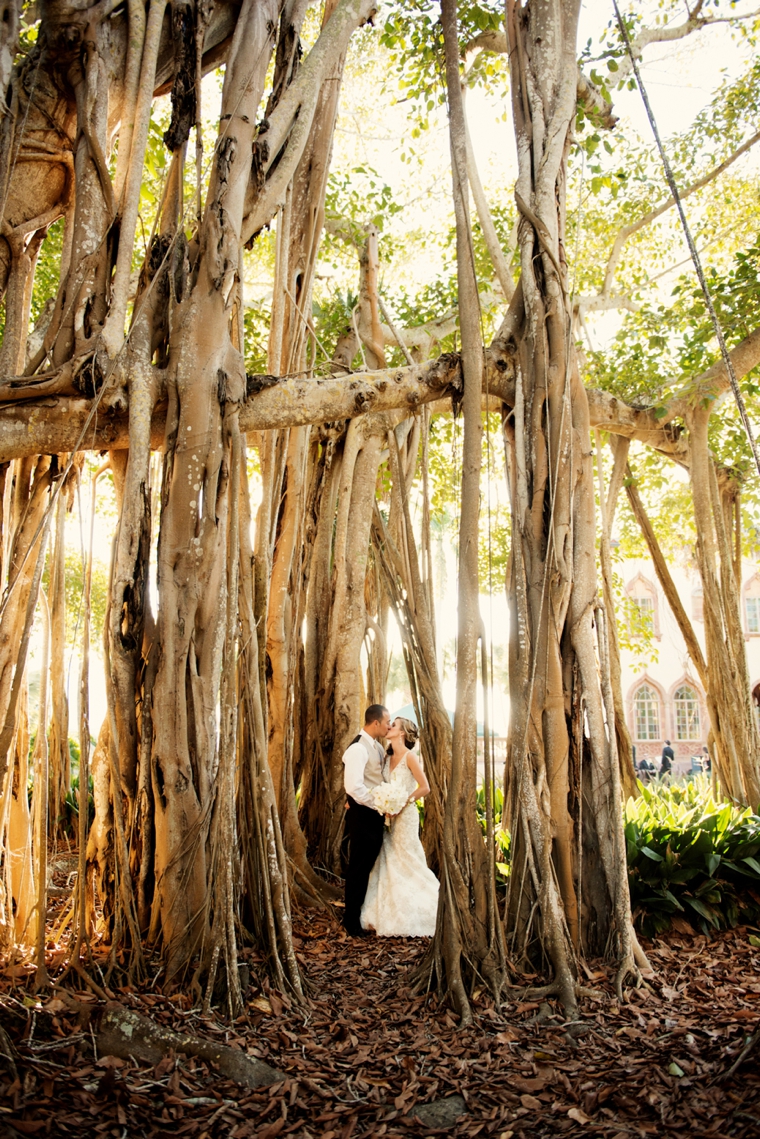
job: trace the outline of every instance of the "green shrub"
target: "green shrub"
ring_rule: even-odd
[[[508,831],[502,827],[503,802],[503,791],[495,786],[493,798],[493,807],[496,854],[497,885],[505,884],[510,872],[510,836]],[[484,839],[486,835],[485,791],[482,784],[477,790],[477,812]]]
[[[729,803],[715,803],[707,776],[700,776],[686,785],[640,785],[641,798],[628,801],[625,808],[625,831],[632,908],[635,922],[645,935],[654,935],[670,927],[672,915],[681,915],[704,932],[757,921],[760,913],[760,820],[750,809],[740,809]]]

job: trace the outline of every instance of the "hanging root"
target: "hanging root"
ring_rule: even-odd
[[[635,961],[641,971],[645,970],[652,975],[654,970],[639,942],[635,931],[631,922],[630,933],[631,943]]]
[[[517,1000],[527,1000],[543,999],[547,997],[561,997],[564,988],[556,981],[544,986],[537,986],[527,987],[512,985],[505,985],[505,994],[510,994]],[[598,1000],[602,999],[604,994],[601,990],[595,989],[576,983],[574,989],[576,997]]]
[[[644,973],[651,977],[654,972],[650,963],[639,942],[631,921],[628,918],[627,927],[627,936],[624,940],[623,950],[615,978],[615,989],[619,1001],[624,1002],[623,987],[628,977],[632,977],[635,988],[640,988],[644,982]]]
[[[632,954],[626,954],[621,963],[615,975],[615,989],[618,1000],[622,1003],[624,999],[623,990],[623,986],[626,980],[629,976],[633,977],[635,987],[638,988],[642,985],[642,976]]]

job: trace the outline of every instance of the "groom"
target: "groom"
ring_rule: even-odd
[[[349,849],[345,881],[345,898],[344,925],[350,936],[357,937],[369,936],[369,932],[361,928],[360,916],[371,871],[381,849],[384,830],[384,816],[372,806],[372,792],[383,780],[384,749],[381,744],[390,726],[390,714],[383,705],[373,704],[366,710],[364,728],[343,755],[345,792],[348,798],[345,822],[345,831]]]

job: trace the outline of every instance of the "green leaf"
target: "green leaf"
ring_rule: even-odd
[[[696,898],[686,897],[685,902],[716,929],[720,929],[720,919],[713,907]]]
[[[645,856],[653,861],[658,862],[664,862],[663,856],[658,853],[646,845],[641,851]]]

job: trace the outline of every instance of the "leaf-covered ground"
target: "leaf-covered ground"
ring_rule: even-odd
[[[607,969],[589,966],[586,981],[600,996],[582,1002],[582,1019],[569,1036],[557,1006],[519,998],[496,1011],[488,1000],[478,997],[476,1026],[460,1032],[448,1009],[409,993],[406,976],[425,948],[421,942],[394,939],[350,941],[330,918],[306,915],[297,919],[297,949],[312,990],[309,1008],[302,1011],[277,994],[249,988],[245,1014],[232,1025],[202,1018],[181,993],[162,994],[159,985],[145,991],[111,990],[114,998],[166,1025],[249,1050],[286,1074],[284,1082],[252,1092],[221,1078],[200,1061],[169,1056],[153,1068],[94,1054],[97,1024],[104,1002],[86,988],[49,992],[37,1002],[24,987],[23,968],[4,974],[1,1021],[15,1049],[16,1078],[0,1054],[0,1135],[160,1136],[355,1139],[361,1136],[451,1135],[474,1136],[676,1136],[757,1137],[760,1133],[760,1046],[751,1050],[733,1077],[720,1081],[760,1025],[760,949],[751,944],[757,932],[742,929],[712,937],[674,933],[647,946],[657,977],[618,1005]],[[413,1115],[418,1106],[459,1094],[467,1111],[446,1132],[425,1126]]]

